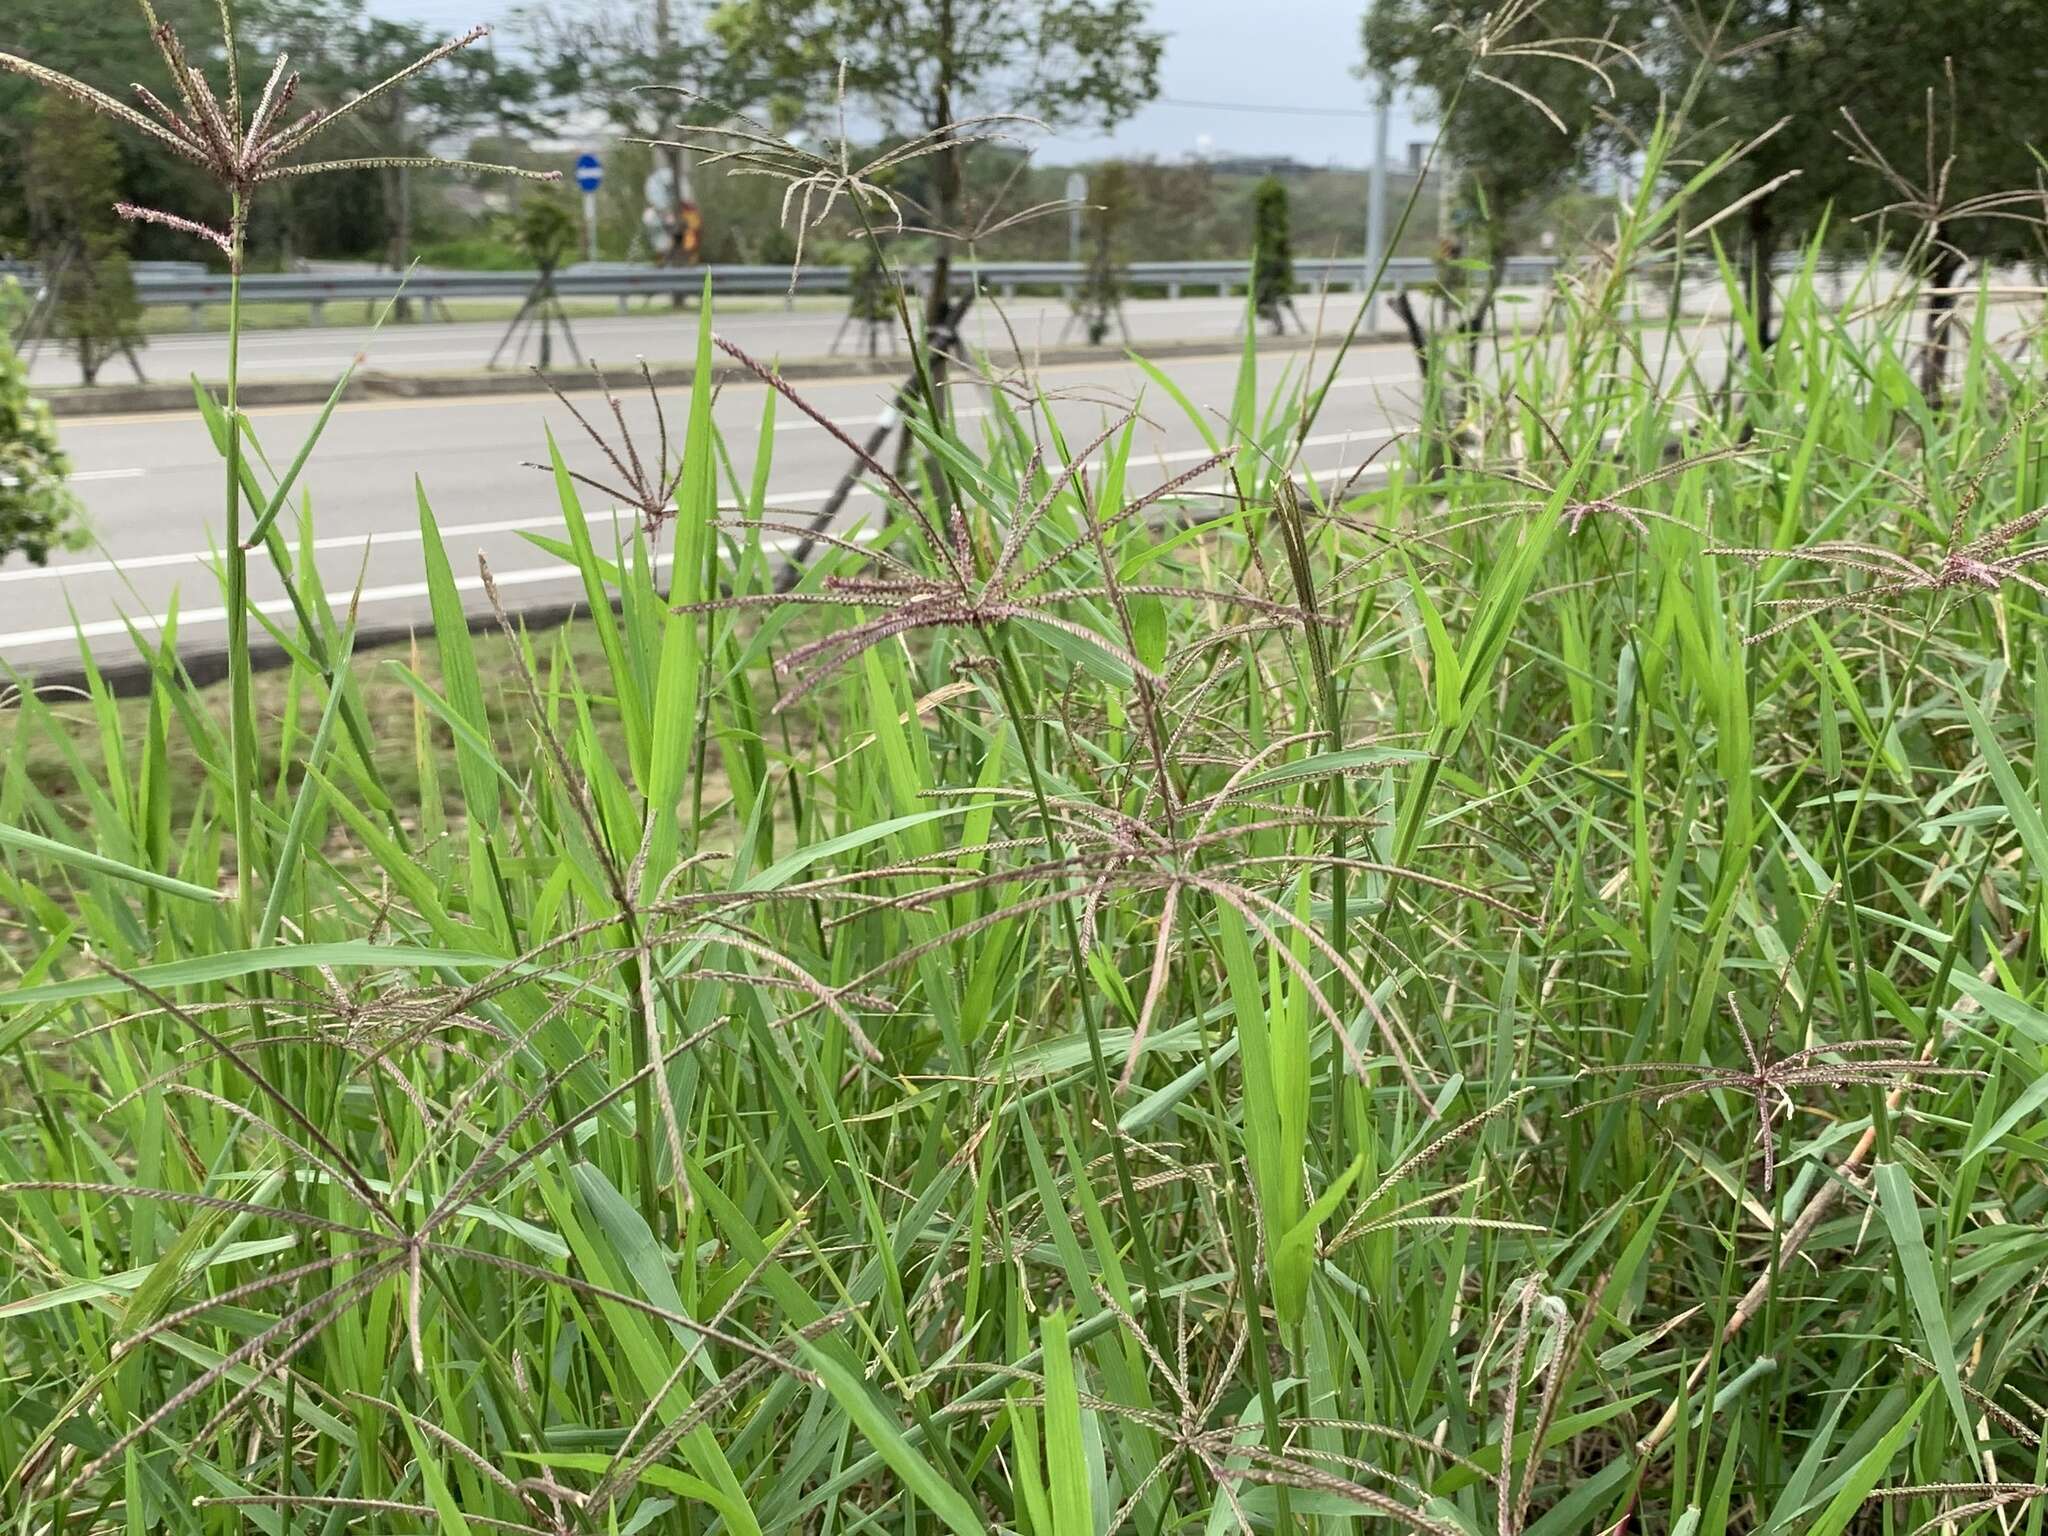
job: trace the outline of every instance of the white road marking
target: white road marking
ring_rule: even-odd
[[[215,551],[208,550],[109,560],[86,561],[0,572],[0,584],[58,577],[110,574],[211,562]],[[315,538],[312,548],[317,552],[331,550],[361,551],[368,547],[421,543],[422,532],[415,527]],[[467,535],[481,535],[566,528],[559,513],[553,515],[441,525],[444,539]],[[828,489],[771,498],[778,503],[823,501],[832,493]],[[873,495],[863,488],[852,493],[859,498]],[[624,509],[611,508],[614,517]]]
[[[891,425],[901,420],[901,415],[890,410],[862,416],[833,416],[833,423],[841,428],[882,425],[885,417]],[[820,423],[802,415],[794,419],[778,420],[772,429],[778,433],[800,430],[824,430]],[[955,420],[972,420],[985,418],[992,413],[986,408],[956,409],[953,414]]]
[[[0,572],[0,585],[43,580],[102,575],[211,563],[214,549],[144,556],[67,562]],[[336,550],[358,551],[390,545],[418,544],[423,536],[416,526],[315,538],[311,547],[317,552]],[[558,514],[442,525],[443,539],[563,528],[562,517]],[[1390,426],[1310,436],[1303,445],[1304,449],[1386,439],[1405,429]],[[768,501],[775,506],[826,501],[834,487],[786,493],[770,493]],[[1211,456],[1207,447],[1144,457],[1137,462],[1165,465],[1194,462]],[[873,492],[858,486],[851,496],[872,499]],[[1,643],[19,636],[0,636]]]
[[[118,469],[83,471],[75,471],[66,478],[72,483],[140,478],[147,472],[142,468],[124,468]]]
[[[80,638],[87,640],[125,635],[131,627],[160,634],[173,617],[167,611],[132,620],[116,619],[0,634],[0,647],[41,645]],[[373,604],[418,600],[430,595],[428,583],[419,581],[364,588],[359,594],[351,589],[326,590],[322,595],[329,608],[345,609],[352,603],[359,609]],[[583,572],[572,564],[493,571],[493,581],[501,588],[581,581]],[[180,632],[225,625],[229,612],[224,606],[186,610],[176,616]],[[252,602],[251,610],[270,617],[293,612],[291,601],[286,597]],[[792,547],[803,539],[801,532],[763,539],[764,546],[778,550]],[[482,591],[482,577],[454,577],[453,585],[458,592]],[[1372,462],[1358,471],[1358,479],[1385,478],[1388,466]],[[652,558],[656,569],[671,563],[673,554],[658,552]],[[1205,450],[1164,457],[1170,459],[1197,459],[1207,455]],[[821,499],[826,493],[803,493],[778,500]],[[1334,434],[1328,441],[1344,441],[1371,434]],[[1310,444],[1326,441],[1311,437]]]
[[[131,621],[111,620],[0,635],[0,646],[48,643],[80,635],[89,640],[126,634]],[[350,590],[328,591],[322,594],[330,607],[346,608],[353,600],[358,606],[426,597],[430,591],[425,581],[366,588],[359,595]],[[493,572],[493,579],[500,588],[581,579],[581,570],[571,565]],[[229,616],[225,606],[191,610],[177,616],[180,632],[224,624]],[[254,612],[273,616],[292,612],[292,603],[286,598],[261,600],[250,605]],[[137,629],[161,631],[172,615],[165,613],[146,616],[133,622]],[[455,578],[453,584],[458,591],[482,591],[481,576]],[[655,565],[665,565],[673,556],[656,554]]]

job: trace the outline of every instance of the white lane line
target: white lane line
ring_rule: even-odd
[[[100,621],[0,635],[0,646],[43,644],[80,636],[90,640],[126,634],[131,622],[140,630],[160,632],[172,615],[163,612],[132,621]],[[327,591],[323,595],[330,607],[344,608],[353,601],[361,605],[423,598],[430,592],[424,581],[366,588],[358,595],[350,590]],[[582,572],[573,565],[533,568],[492,573],[499,588],[555,581],[580,580]],[[185,611],[177,616],[180,632],[225,624],[229,613],[225,606]],[[293,612],[289,598],[261,600],[251,605],[255,612],[272,616]],[[458,591],[482,591],[481,576],[455,578],[453,584]],[[658,553],[654,558],[656,566],[667,564],[673,556]]]
[[[39,645],[82,638],[87,640],[125,635],[130,627],[160,633],[172,616],[167,611],[131,620],[117,619],[0,634],[0,647]],[[330,608],[345,608],[353,602],[358,609],[379,603],[416,600],[429,596],[428,583],[418,581],[365,588],[359,593],[352,590],[329,590],[322,594]],[[581,569],[565,564],[493,572],[493,581],[501,588],[581,581]],[[225,606],[184,611],[176,616],[181,632],[224,625],[229,615]],[[293,612],[288,597],[253,602],[251,609],[269,617]],[[1386,464],[1373,462],[1356,471],[1357,479],[1382,479],[1389,473]],[[766,548],[782,550],[801,542],[802,534],[764,538]],[[481,576],[455,578],[453,584],[458,592],[482,591]],[[655,553],[652,562],[657,569],[672,562],[671,553]],[[1344,472],[1338,469],[1326,472],[1334,475]]]
[[[108,560],[83,561],[0,572],[0,584],[58,577],[101,575],[192,564],[207,565],[214,559],[214,551],[207,550]],[[481,535],[565,528],[560,514],[442,525],[443,539],[465,535]],[[368,547],[421,543],[422,536],[419,528],[317,537],[312,546],[316,552],[334,550],[360,551]],[[824,501],[832,491],[818,489],[770,498],[777,504]],[[857,487],[852,497],[872,497],[872,492]],[[607,509],[615,518],[623,509]],[[593,514],[593,522],[604,514]]]
[[[842,428],[880,425],[884,419],[884,412],[860,416],[833,417],[833,424]],[[801,430],[825,430],[821,424],[807,417],[800,416],[795,419],[776,421],[773,430],[778,433]],[[985,408],[955,409],[953,415],[956,420],[973,420],[987,418],[992,412]],[[902,420],[900,413],[888,413],[887,418],[892,424]]]
[[[144,468],[130,468],[84,471],[75,471],[66,478],[72,483],[140,478],[147,472]]]
[[[68,562],[0,571],[0,585],[81,576],[92,576],[211,563],[216,551],[202,550],[133,557]],[[420,543],[423,534],[415,527],[318,537],[311,544],[315,552],[338,550],[361,551],[369,548]],[[562,529],[562,519],[558,514],[442,525],[444,539],[467,535],[484,535]],[[1304,449],[1386,439],[1405,429],[1390,426],[1310,436],[1302,445]],[[788,493],[770,493],[769,501],[776,506],[825,501],[833,492],[833,487]],[[1211,456],[1207,447],[1144,457],[1137,462],[1167,465],[1192,462]],[[872,499],[873,492],[858,486],[851,497]]]

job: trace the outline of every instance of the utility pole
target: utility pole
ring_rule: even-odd
[[[1364,280],[1370,285],[1386,254],[1387,220],[1387,155],[1390,119],[1391,88],[1387,76],[1376,71],[1373,78],[1376,86],[1373,157],[1369,168]],[[1374,292],[1368,304],[1364,327],[1368,333],[1376,333],[1379,327],[1379,294]]]
[[[670,206],[662,211],[667,224],[674,232],[673,242],[657,264],[680,266],[684,264],[683,206],[689,195],[683,169],[683,151],[672,142],[661,151],[669,172]],[[653,16],[655,55],[660,70],[666,74],[675,62],[675,50],[672,0],[653,0]],[[659,137],[672,140],[679,136],[680,118],[670,118]],[[661,92],[662,97],[671,102],[681,99],[671,92]],[[679,292],[673,297],[677,308],[682,307],[683,296]],[[667,85],[675,82],[662,80],[655,83]]]

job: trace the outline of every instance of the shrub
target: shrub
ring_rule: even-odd
[[[77,547],[83,540],[80,508],[65,484],[70,464],[60,447],[55,422],[47,406],[31,394],[25,365],[6,340],[28,305],[19,286],[12,278],[0,278],[0,562],[17,551],[40,566],[54,550]]]
[[[582,232],[577,218],[560,196],[535,191],[523,199],[516,215],[514,226],[518,245],[526,261],[543,274],[550,274],[576,253]]]
[[[1075,296],[1075,307],[1091,344],[1099,345],[1107,338],[1113,324],[1120,324],[1125,288],[1125,225],[1128,214],[1131,177],[1123,162],[1111,161],[1096,167],[1089,183],[1088,207],[1084,213],[1084,276]]]
[[[1293,302],[1294,285],[1287,190],[1276,177],[1267,176],[1254,188],[1252,257],[1254,264],[1254,308],[1278,333],[1284,326],[1284,315]]]

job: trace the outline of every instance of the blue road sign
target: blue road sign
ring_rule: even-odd
[[[583,192],[590,193],[598,191],[602,181],[602,170],[601,163],[596,155],[585,152],[576,159],[574,173],[576,184]]]

